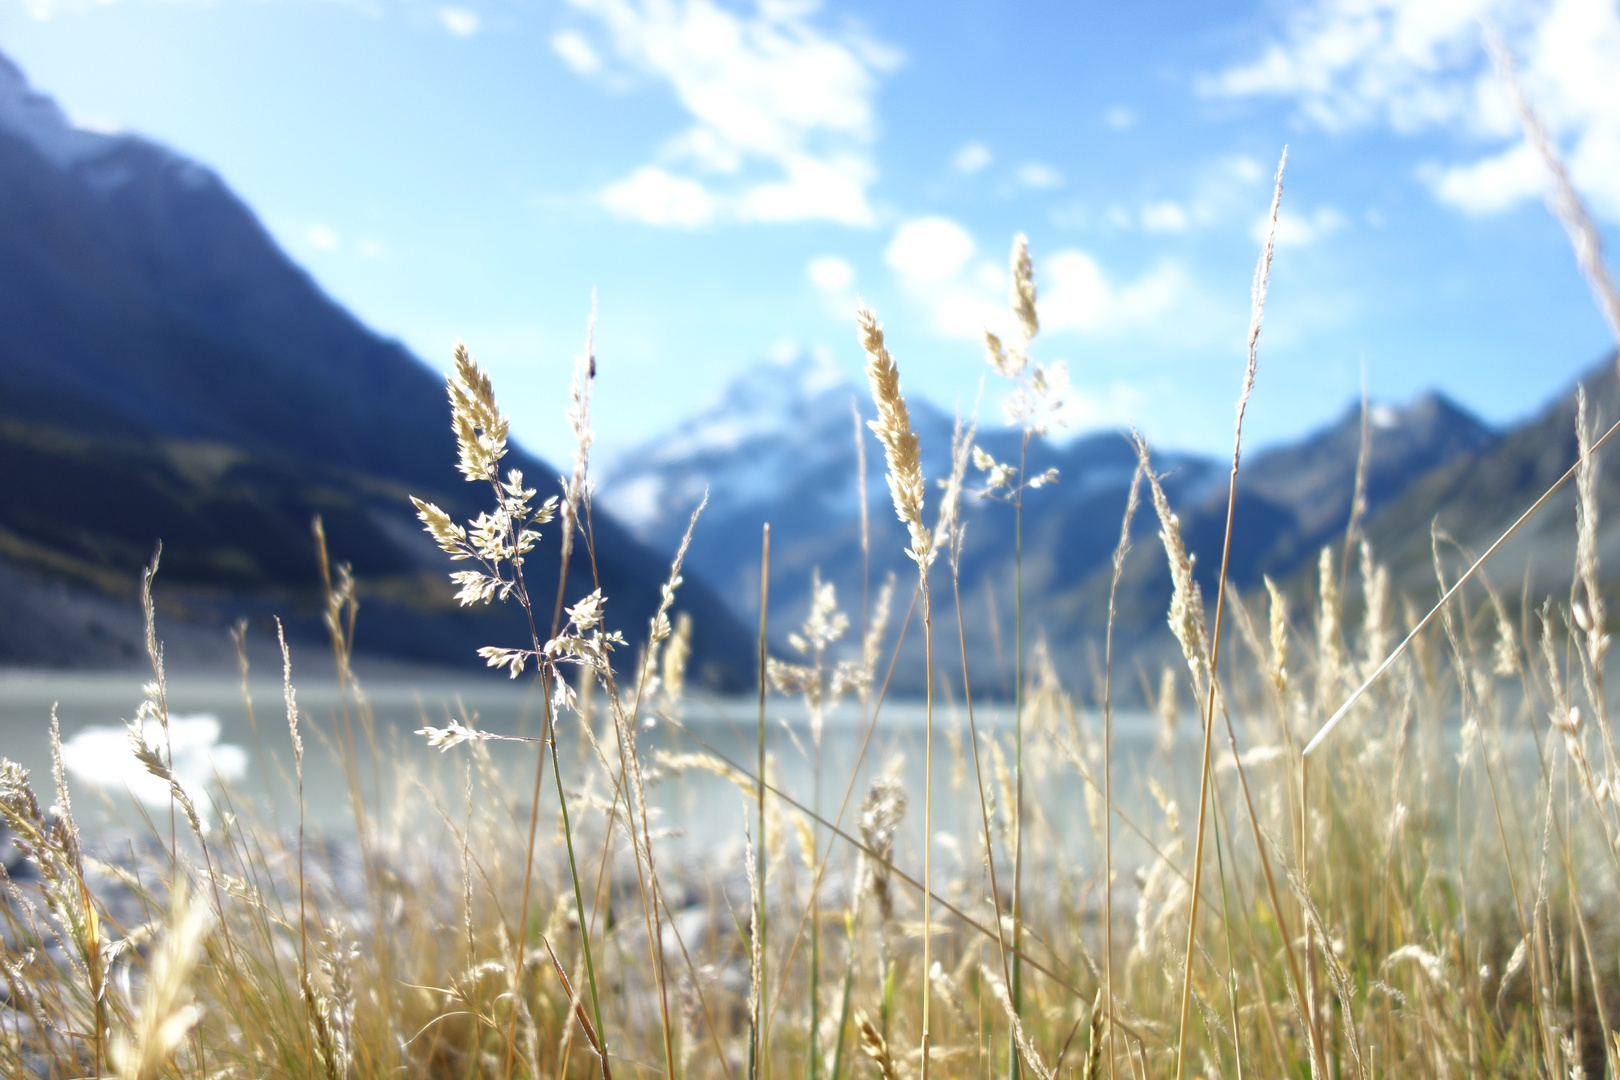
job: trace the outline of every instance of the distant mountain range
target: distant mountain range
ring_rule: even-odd
[[[871,417],[870,397],[824,355],[808,352],[782,363],[763,363],[731,384],[699,416],[621,458],[597,496],[647,544],[672,549],[706,486],[711,498],[693,541],[687,564],[710,580],[740,615],[757,619],[760,530],[772,524],[771,632],[783,636],[804,617],[812,567],[836,584],[845,607],[856,614],[863,588],[854,410]],[[1402,407],[1383,403],[1370,407],[1366,530],[1402,589],[1433,592],[1428,525],[1435,516],[1463,542],[1482,549],[1574,459],[1572,392],[1513,432],[1497,432],[1447,397],[1431,392]],[[1122,433],[1084,435],[1062,445],[1038,439],[1029,448],[1029,471],[1058,468],[1058,484],[1029,493],[1024,506],[1024,582],[1026,631],[1043,635],[1063,670],[1087,672],[1104,631],[1110,563],[1135,459]],[[1341,541],[1349,518],[1361,432],[1360,407],[1354,404],[1330,424],[1298,441],[1248,453],[1242,461],[1235,512],[1230,581],[1240,590],[1257,589],[1264,574],[1309,593],[1320,548]],[[1009,506],[968,496],[961,586],[970,654],[990,659],[979,677],[1004,686],[1013,615],[1013,511]],[[1207,594],[1212,599],[1225,525],[1228,461],[1158,450],[1153,454]],[[1116,634],[1128,650],[1165,647],[1164,616],[1171,588],[1151,507],[1143,504],[1122,582]],[[881,449],[862,424],[872,545],[872,587],[892,569],[907,594],[915,577],[884,481]],[[1550,575],[1567,574],[1573,534],[1566,506],[1491,569],[1516,581],[1532,554]],[[909,401],[929,478],[946,475],[953,419],[917,397]],[[1620,417],[1620,384],[1607,360],[1590,372],[1594,410]],[[976,442],[1001,461],[1017,460],[1018,434],[993,421],[981,429]],[[936,663],[955,671],[959,654],[953,629]],[[901,689],[918,689],[918,664],[905,664],[896,676]],[[947,573],[941,570],[934,595],[950,602]],[[1620,524],[1605,532],[1620,559]]]
[[[231,618],[280,612],[312,631],[318,576],[309,521],[322,514],[334,559],[353,563],[363,601],[358,648],[415,663],[476,664],[476,645],[523,640],[516,611],[457,609],[444,578],[447,561],[421,533],[405,495],[410,491],[463,514],[481,509],[484,496],[458,477],[442,378],[399,344],[375,335],[331,299],[279,249],[249,209],[209,169],[143,139],[76,130],[51,100],[31,90],[16,66],[0,56],[0,609],[0,663],[99,664],[127,660],[133,648],[126,618],[140,570],[162,539],[161,601],[172,617],[217,628]],[[640,638],[668,566],[604,514],[594,517],[596,560],[611,623]],[[697,623],[694,674],[726,685],[748,679],[754,650],[747,633],[702,581],[691,580],[677,601]],[[558,574],[555,525],[527,569],[547,610]],[[558,470],[516,448],[508,460],[544,491]],[[589,562],[576,558],[566,589],[571,597],[593,588]]]

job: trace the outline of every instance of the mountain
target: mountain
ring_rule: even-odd
[[[1458,561],[1450,538],[1473,558],[1485,550],[1578,459],[1576,431],[1577,389],[1572,387],[1499,439],[1450,460],[1421,477],[1369,521],[1368,532],[1382,557],[1389,562],[1395,587],[1430,596],[1436,595],[1430,526],[1432,521],[1442,538],[1442,551],[1451,565]],[[1493,557],[1484,570],[1515,607],[1522,591],[1532,599],[1567,590],[1575,555],[1576,491],[1572,481],[1555,494]],[[1612,578],[1620,568],[1620,524],[1614,513],[1620,506],[1620,478],[1612,467],[1604,470],[1604,455],[1614,455],[1608,444],[1598,455],[1597,494],[1600,508],[1597,549]],[[1620,382],[1613,353],[1587,370],[1578,382],[1588,393],[1588,421],[1600,433],[1620,418]]]
[[[50,99],[33,91],[15,65],[0,57],[0,557],[27,580],[71,582],[91,605],[97,596],[125,604],[158,539],[165,541],[161,597],[171,613],[206,624],[281,610],[310,626],[318,575],[309,519],[322,514],[334,559],[353,563],[365,608],[356,637],[360,650],[416,661],[474,664],[473,646],[524,637],[520,615],[510,609],[457,610],[443,577],[448,563],[421,533],[405,496],[414,492],[463,515],[481,509],[488,496],[459,478],[442,378],[398,343],[376,335],[330,298],[280,250],[251,211],[207,168],[143,139],[76,130]],[[637,639],[656,604],[668,561],[638,543],[606,514],[594,517],[596,561],[611,623]],[[711,592],[693,579],[677,601],[696,621],[694,673],[734,683],[751,669],[749,636]],[[0,621],[0,662],[91,663],[40,645],[54,637]],[[527,567],[534,594],[548,610],[559,570],[554,525]],[[558,471],[516,448],[507,461],[544,492]],[[594,588],[588,561],[576,558],[566,588],[570,597]],[[51,605],[36,603],[29,610],[48,620]]]
[[[1234,522],[1233,578],[1245,587],[1258,582],[1260,574],[1282,577],[1315,558],[1322,546],[1342,537],[1350,515],[1361,443],[1361,407],[1354,403],[1335,422],[1295,442],[1271,447],[1245,457],[1240,471],[1239,496],[1268,509]],[[1368,450],[1365,490],[1366,513],[1370,519],[1435,468],[1497,445],[1500,436],[1446,396],[1432,391],[1401,407],[1379,402],[1368,407]],[[1199,507],[1199,529],[1205,516],[1219,520],[1218,531],[1224,531],[1225,491],[1214,505]],[[1267,530],[1264,518],[1280,512],[1286,520],[1286,528]]]
[[[853,407],[869,418],[871,401],[827,356],[811,352],[761,364],[724,389],[708,407],[664,437],[622,455],[597,494],[645,543],[671,551],[707,486],[711,500],[694,534],[687,564],[711,581],[744,619],[758,619],[760,526],[772,524],[771,630],[780,638],[804,618],[812,568],[836,585],[846,609],[858,613],[863,578]],[[1104,634],[1112,556],[1136,460],[1121,433],[1097,433],[1060,443],[1036,438],[1028,448],[1029,472],[1058,469],[1058,483],[1026,494],[1023,528],[1025,623],[1071,671],[1087,671]],[[1246,456],[1237,490],[1231,579],[1240,588],[1256,587],[1264,573],[1281,579],[1312,562],[1321,546],[1342,535],[1350,512],[1361,429],[1358,405],[1317,433]],[[1366,494],[1369,515],[1376,515],[1433,470],[1496,446],[1501,437],[1447,398],[1431,393],[1403,407],[1372,407]],[[1007,504],[967,495],[963,508],[967,531],[959,578],[969,655],[1005,658],[1013,636],[1014,512]],[[1199,455],[1155,450],[1154,461],[1211,597],[1225,527],[1228,463]],[[1125,565],[1116,635],[1132,648],[1161,646],[1170,585],[1151,507],[1144,503],[1133,528],[1133,550]],[[916,572],[903,555],[904,533],[891,508],[880,447],[863,425],[873,584],[891,570],[908,590]],[[919,397],[908,401],[928,478],[946,475],[953,421]],[[1020,436],[1002,425],[987,422],[974,441],[999,461],[1017,461]],[[895,678],[902,689],[920,688],[919,653],[912,648]],[[960,652],[953,632],[935,662],[949,673],[960,669]],[[953,603],[947,570],[934,573],[935,603]],[[1004,661],[987,663],[991,687],[1007,685]]]

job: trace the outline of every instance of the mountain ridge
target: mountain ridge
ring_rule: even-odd
[[[688,565],[711,581],[742,619],[757,618],[760,526],[768,519],[772,527],[771,632],[780,639],[802,618],[813,568],[832,581],[851,607],[891,570],[905,586],[915,572],[902,556],[903,532],[889,504],[881,449],[864,428],[871,402],[827,357],[808,352],[751,368],[672,432],[620,457],[599,491],[599,502],[620,513],[642,541],[672,550],[705,488],[711,498],[688,552]],[[1109,567],[1137,458],[1122,432],[1092,432],[1062,443],[1038,438],[1029,444],[1029,474],[1058,469],[1057,483],[1026,495],[1024,530],[1026,630],[1044,634],[1054,657],[1086,671],[1089,642],[1099,643],[1104,628]],[[1321,546],[1341,536],[1349,517],[1361,430],[1360,405],[1356,404],[1301,439],[1248,452],[1239,479],[1230,578],[1240,590],[1258,587],[1262,574],[1284,579],[1314,559]],[[1492,447],[1502,436],[1445,395],[1432,391],[1403,406],[1381,403],[1369,408],[1368,515],[1376,515],[1418,477],[1458,457]],[[967,533],[959,573],[970,654],[989,656],[1012,639],[1013,541],[1012,507],[968,494],[962,507]],[[1202,455],[1154,449],[1153,459],[1191,550],[1202,555],[1195,572],[1212,598],[1225,522],[1228,463]],[[1150,507],[1138,513],[1122,582],[1116,638],[1132,648],[1162,645],[1170,584]],[[909,403],[927,478],[946,475],[953,420],[920,397]],[[871,578],[861,574],[854,408],[862,413],[872,557]],[[999,425],[978,430],[974,441],[999,461],[1017,461],[1021,434]],[[742,402],[754,409],[766,397],[772,407],[745,418],[730,415]],[[955,647],[935,664],[952,671],[961,664]],[[915,691],[915,672],[900,671],[898,686]],[[936,512],[932,482],[926,517]]]
[[[49,98],[30,89],[14,63],[0,67],[0,450],[11,466],[0,471],[0,556],[44,579],[67,580],[127,604],[158,539],[167,541],[159,597],[188,619],[218,628],[245,614],[264,624],[278,610],[303,634],[318,634],[317,569],[310,519],[322,514],[333,559],[354,563],[366,612],[358,623],[357,648],[419,662],[472,666],[475,645],[528,638],[520,613],[503,608],[458,610],[445,604],[447,559],[421,534],[404,492],[432,499],[464,517],[482,508],[486,492],[470,490],[455,470],[456,453],[442,377],[397,343],[371,332],[280,250],[254,214],[211,170],[146,139],[76,130]],[[596,560],[575,559],[564,587],[571,598],[603,586],[609,623],[637,641],[658,603],[668,565],[603,514],[592,521]],[[740,685],[751,669],[749,635],[699,580],[692,579],[676,601],[695,616],[694,677]],[[549,609],[560,571],[554,525],[528,565],[537,602]],[[506,462],[542,485],[558,471],[514,445]],[[0,639],[0,663],[26,647]],[[31,653],[28,662],[76,662]]]

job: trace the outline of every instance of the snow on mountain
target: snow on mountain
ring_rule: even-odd
[[[751,509],[773,508],[789,492],[793,498],[808,498],[834,516],[857,516],[853,406],[867,416],[872,411],[863,385],[855,384],[825,350],[806,350],[761,362],[727,385],[707,407],[666,435],[621,456],[600,487],[596,499],[647,542],[673,548],[707,488],[710,499],[706,520],[727,519]],[[923,402],[912,410],[920,429],[927,429],[936,454],[948,451],[951,422]],[[881,483],[881,453],[874,442],[868,448],[869,483]]]
[[[622,455],[598,492],[598,500],[653,547],[673,552],[706,488],[710,497],[687,556],[688,569],[713,584],[744,620],[758,617],[761,525],[772,525],[771,631],[782,636],[803,618],[812,570],[835,584],[847,610],[857,612],[860,596],[893,570],[906,590],[916,570],[904,557],[905,535],[890,506],[881,448],[862,423],[871,538],[870,573],[861,547],[853,407],[866,419],[872,411],[868,393],[823,353],[807,351],[757,365],[721,391],[709,406],[667,435]],[[1055,656],[1084,669],[1087,643],[1104,628],[1109,566],[1136,458],[1120,432],[1100,432],[1057,443],[1037,438],[1027,448],[1030,475],[1057,468],[1058,482],[1026,495],[1023,534],[1026,629],[1044,635]],[[1342,535],[1349,512],[1361,429],[1359,407],[1352,407],[1333,423],[1295,442],[1261,449],[1243,463],[1233,541],[1232,580],[1241,588],[1256,587],[1262,573],[1282,578],[1313,561],[1318,548]],[[1497,435],[1444,397],[1429,394],[1406,406],[1378,405],[1371,410],[1367,510],[1374,515],[1423,474],[1491,444]],[[968,494],[963,504],[966,538],[960,569],[964,624],[971,656],[1004,655],[1012,636],[1014,517],[1011,505]],[[1214,575],[1225,528],[1227,463],[1198,455],[1156,450],[1153,458],[1203,579]],[[1117,633],[1140,641],[1162,635],[1170,585],[1150,508],[1137,515]],[[948,474],[953,419],[915,395],[907,401],[920,440],[931,518],[937,506],[935,480]],[[1018,460],[1020,435],[990,419],[974,440],[1000,461]],[[896,673],[900,689],[918,689],[917,642],[908,641],[906,661]],[[934,659],[948,671],[958,663],[954,651]],[[940,587],[949,578],[942,562],[935,571]]]
[[[772,634],[785,634],[803,618],[812,571],[835,584],[846,609],[856,615],[862,593],[876,588],[892,570],[905,590],[916,572],[904,555],[907,537],[892,508],[881,447],[864,424],[874,413],[866,385],[848,377],[825,352],[804,351],[783,359],[761,362],[723,389],[708,407],[663,437],[622,455],[598,491],[598,501],[653,546],[673,552],[706,488],[710,502],[697,526],[685,565],[718,589],[739,615],[750,618],[758,611],[761,528],[769,521],[772,538],[770,603]],[[1041,582],[1082,575],[1110,551],[1119,518],[1134,466],[1134,455],[1119,434],[1102,434],[1060,448],[1040,439],[1030,445],[1031,473],[1059,468],[1060,486],[1039,491],[1043,519],[1025,537],[1038,551],[1027,568]],[[976,623],[967,636],[974,647],[990,648],[985,582],[1010,599],[1013,516],[1007,504],[970,495],[962,503],[968,538],[962,564],[966,607]],[[932,519],[938,508],[936,480],[947,475],[955,419],[915,394],[907,401],[929,483],[925,515]],[[1017,460],[1020,435],[992,419],[973,441],[999,460]],[[1192,459],[1174,455],[1164,463],[1179,470],[1170,487],[1184,495],[1210,474]],[[856,434],[864,445],[871,556],[862,553]],[[897,677],[908,688],[916,675],[905,664]]]

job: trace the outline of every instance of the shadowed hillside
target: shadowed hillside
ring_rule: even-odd
[[[421,535],[405,495],[421,494],[464,516],[482,508],[489,493],[468,487],[457,474],[442,379],[398,344],[371,333],[280,251],[255,217],[208,169],[139,138],[93,134],[70,127],[52,101],[30,91],[18,69],[0,57],[0,470],[0,557],[35,579],[66,581],[90,603],[131,604],[138,574],[160,539],[166,543],[160,597],[172,612],[209,624],[277,611],[308,621],[319,579],[309,520],[323,515],[334,560],[353,563],[370,617],[360,622],[360,650],[434,663],[469,663],[469,646],[526,636],[519,615],[507,609],[458,611],[442,582],[443,556]],[[666,570],[605,514],[594,518],[596,561],[611,623],[641,638]],[[750,670],[748,636],[700,582],[691,581],[679,599],[697,623],[695,671],[728,683]],[[0,663],[96,663],[93,651],[59,651],[50,632],[0,638]],[[555,528],[528,567],[535,594],[549,610],[557,575]],[[558,471],[517,449],[509,461],[544,493]],[[566,590],[571,598],[594,588],[589,561],[576,559]]]

